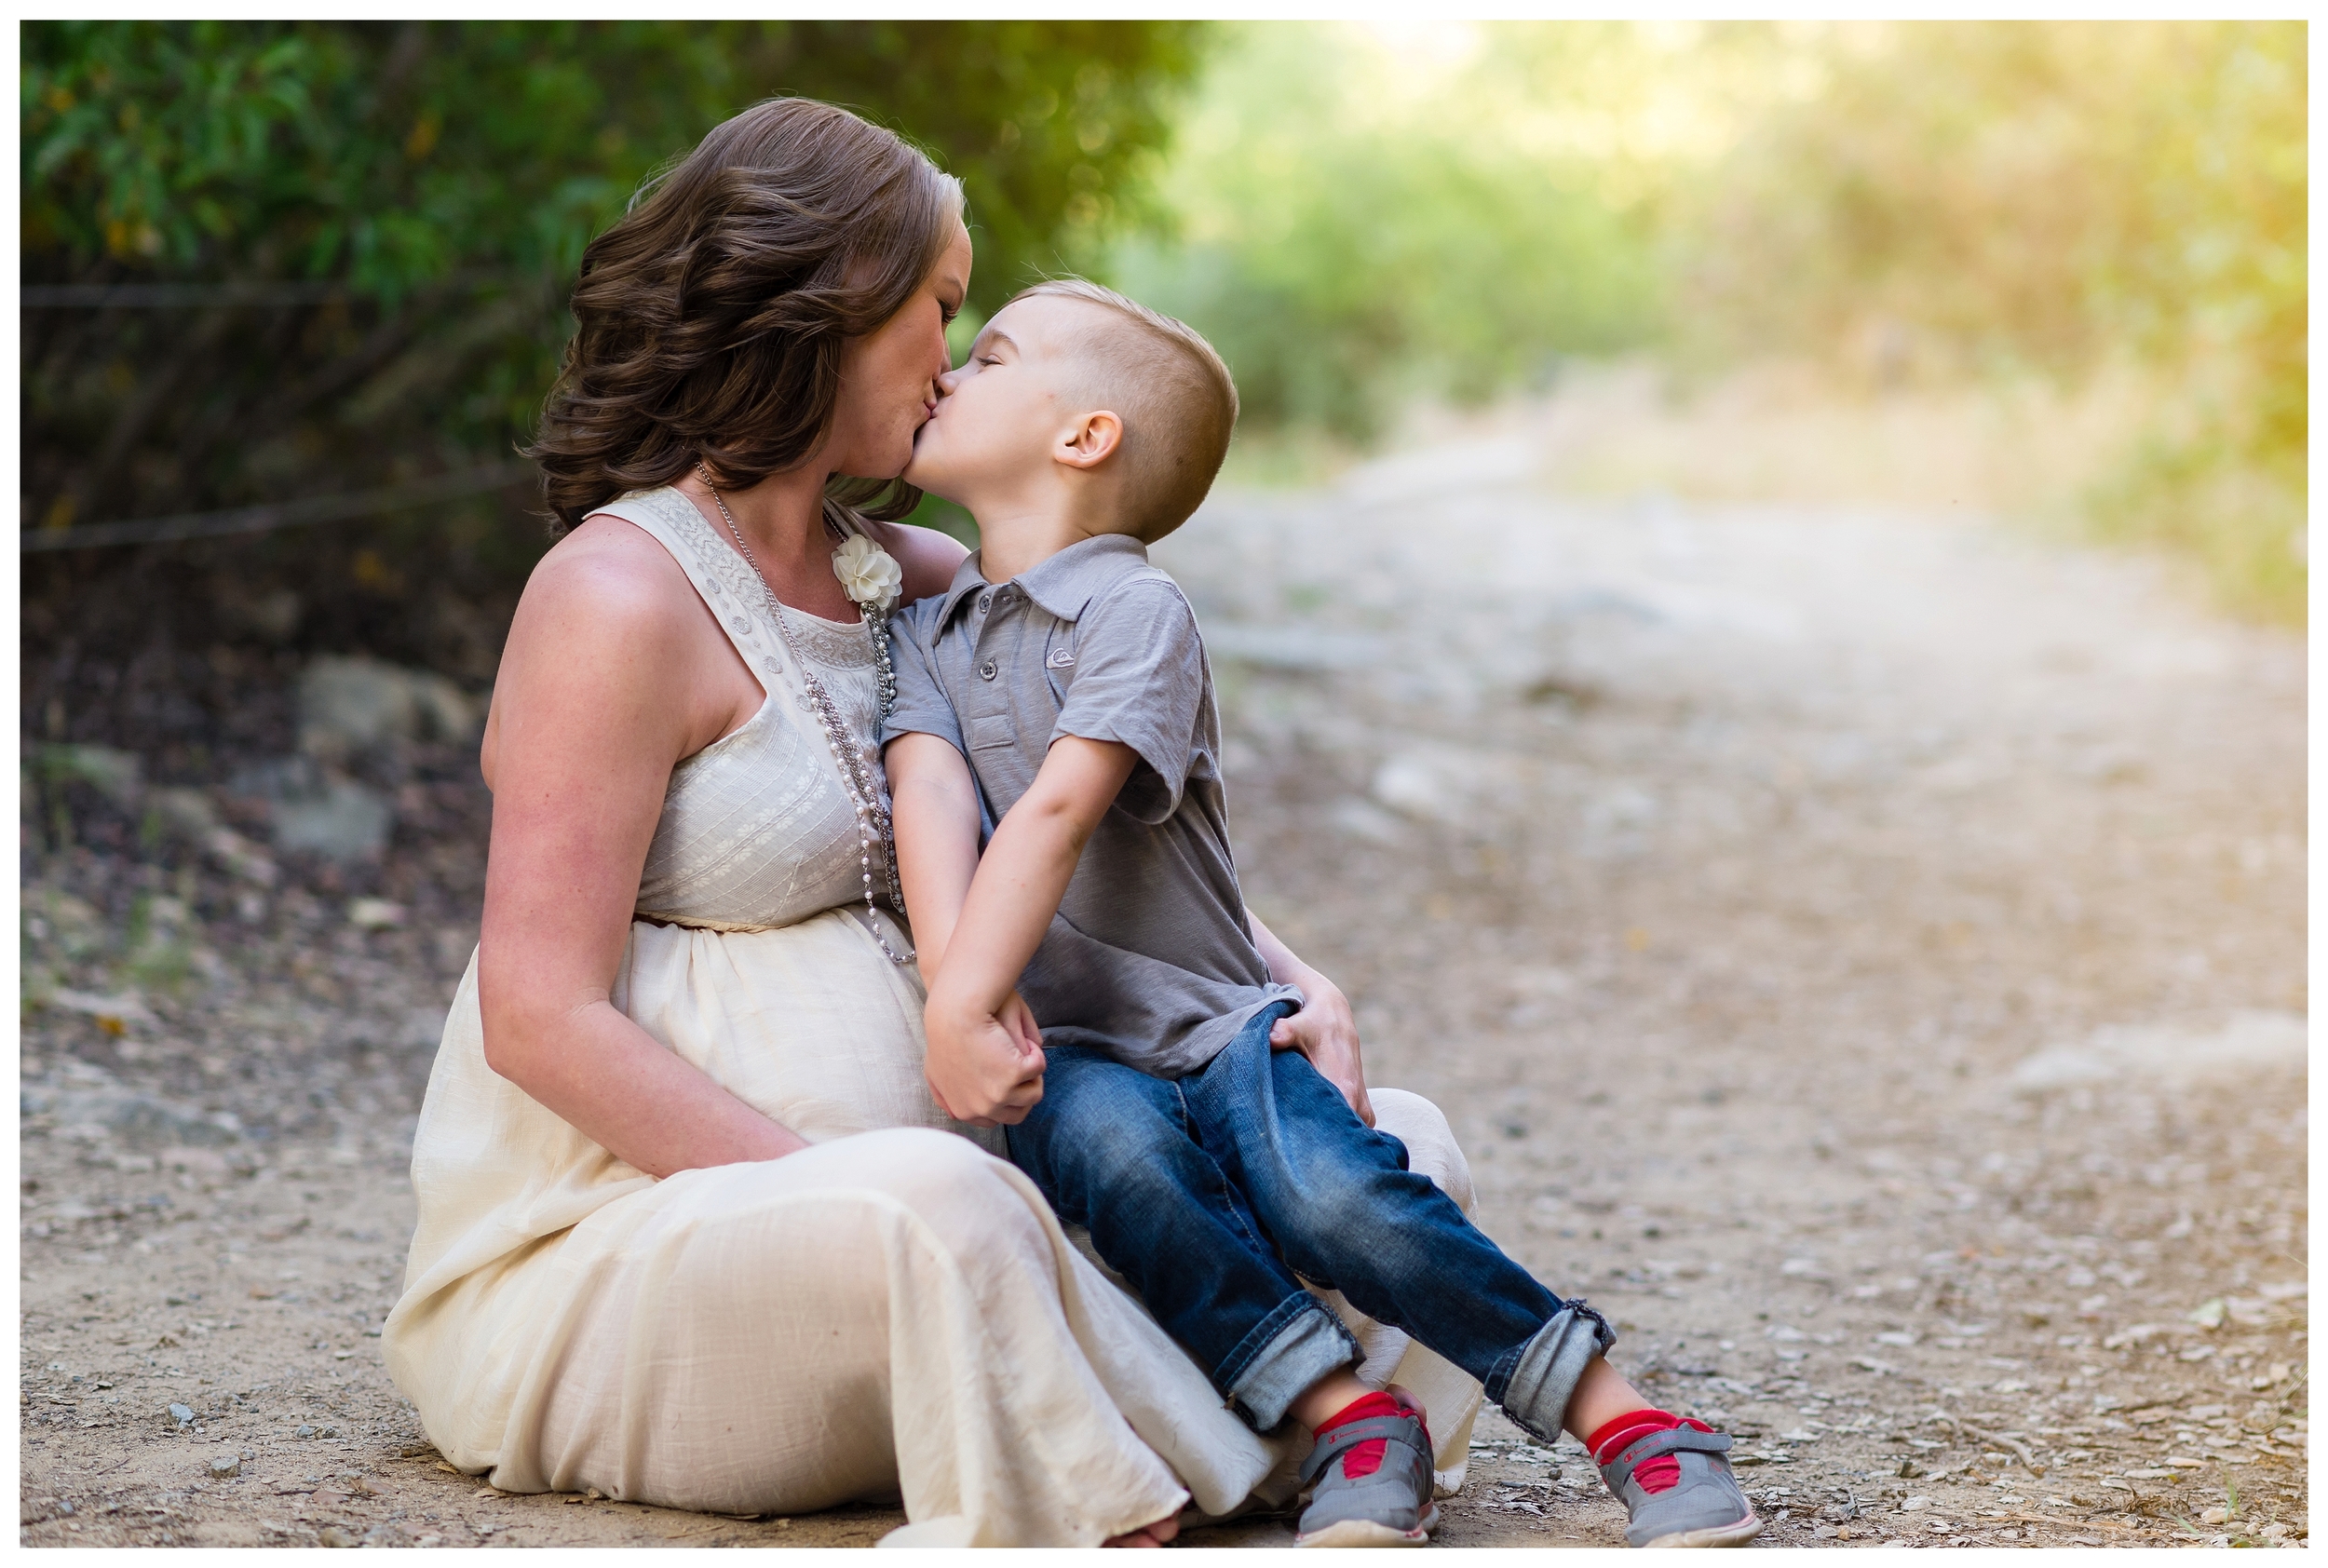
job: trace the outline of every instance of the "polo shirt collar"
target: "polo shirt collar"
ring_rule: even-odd
[[[949,623],[962,601],[977,589],[987,585],[981,570],[981,553],[974,550],[959,563],[940,605],[937,625],[942,627]]]
[[[1147,562],[1146,548],[1139,540],[1128,534],[1105,534],[1081,541],[1049,557],[1014,580],[1032,601],[1059,620],[1075,622],[1090,601],[1112,584]]]
[[[1014,580],[1036,605],[1060,620],[1073,622],[1099,592],[1130,571],[1147,563],[1146,547],[1131,535],[1110,534],[1091,537],[1055,553]],[[939,607],[937,625],[949,625],[964,599],[990,585],[982,571],[982,551],[972,551],[959,565]]]

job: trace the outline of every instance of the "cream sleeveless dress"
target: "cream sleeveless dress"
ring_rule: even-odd
[[[613,1003],[659,1042],[813,1145],[783,1159],[648,1177],[595,1144],[486,1066],[473,956],[452,1007],[415,1136],[413,1170],[419,1212],[403,1292],[382,1334],[389,1371],[447,1460],[507,1491],[575,1491],[720,1513],[804,1512],[854,1499],[901,1498],[909,1522],[884,1544],[1090,1545],[1192,1506],[1211,1517],[1289,1497],[1302,1446],[1252,1434],[1140,1305],[1067,1237],[1029,1180],[988,1151],[995,1136],[948,1123],[923,1083],[920,977],[883,955],[868,920],[903,953],[906,933],[864,908],[855,814],[752,571],[676,490],[627,495],[603,509],[656,537],[681,564],[767,695],[750,722],[673,769]],[[1332,1298],[1369,1351],[1360,1375],[1413,1386],[1428,1406],[1444,1490],[1458,1485],[1480,1387],[1457,1370]],[[878,724],[870,632],[786,610],[794,639],[870,754]],[[1469,1210],[1469,1176],[1435,1106],[1383,1089],[1376,1115]]]

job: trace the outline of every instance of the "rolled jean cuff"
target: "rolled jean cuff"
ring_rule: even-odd
[[[1569,1303],[1536,1334],[1495,1368],[1486,1386],[1487,1398],[1501,1407],[1509,1417],[1540,1441],[1555,1442],[1563,1427],[1567,1407],[1588,1365],[1615,1344],[1616,1335],[1603,1316],[1579,1298]]]
[[[1282,1420],[1291,1403],[1322,1377],[1353,1365],[1361,1358],[1360,1345],[1336,1317],[1306,1291],[1287,1298],[1250,1332],[1220,1371],[1222,1386],[1256,1430],[1266,1431]]]

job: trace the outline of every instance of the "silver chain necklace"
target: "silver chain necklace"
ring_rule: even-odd
[[[864,757],[850,742],[836,703],[803,656],[786,619],[782,605],[705,466],[699,462],[697,469],[748,564],[760,581],[773,618],[835,761],[857,816],[860,843],[860,875],[873,934],[883,953],[900,966],[914,962],[914,953],[900,954],[891,948],[881,932],[872,866],[875,836],[880,840],[893,909],[902,913],[904,903],[897,867],[893,822]],[[885,723],[895,696],[894,677],[885,629],[873,604],[860,602],[858,607],[874,645],[881,721]]]

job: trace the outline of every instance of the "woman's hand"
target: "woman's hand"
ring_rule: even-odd
[[[1270,1034],[1271,1048],[1298,1050],[1341,1092],[1361,1122],[1371,1128],[1375,1124],[1364,1080],[1359,1035],[1351,1007],[1343,994],[1313,970],[1311,982],[1301,985],[1306,1002],[1301,1011],[1275,1022]]]
[[[1366,1090],[1358,1030],[1347,999],[1329,979],[1305,964],[1258,919],[1247,912],[1252,932],[1274,980],[1299,989],[1305,1000],[1302,1010],[1275,1023],[1270,1035],[1271,1048],[1299,1050],[1343,1095],[1357,1116],[1371,1129],[1376,1122]]]

